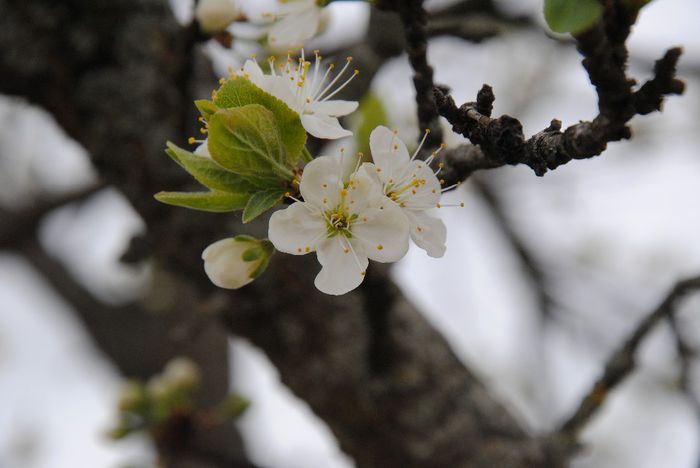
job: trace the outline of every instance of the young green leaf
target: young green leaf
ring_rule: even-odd
[[[204,119],[208,120],[219,108],[211,101],[207,100],[197,100],[193,102],[197,108]]]
[[[293,111],[282,101],[259,88],[246,78],[236,77],[225,82],[217,92],[213,103],[221,109],[240,107],[252,104],[262,105],[272,113],[280,131],[282,141],[287,151],[288,162],[292,165],[296,163],[306,142],[307,136],[298,114]]]
[[[582,32],[591,27],[599,20],[603,12],[603,8],[598,0],[545,0],[544,5],[544,16],[549,26],[554,32],[561,33],[569,33],[576,34]]]
[[[285,193],[285,190],[268,190],[266,191],[262,191],[255,194],[250,198],[243,212],[242,219],[243,223],[247,223],[259,216],[279,202],[280,202]]]
[[[178,147],[172,143],[168,142],[166,152],[169,156],[179,164],[201,184],[213,190],[237,193],[252,193],[264,187],[257,187],[252,183],[239,175],[227,170],[210,158],[195,154]]]
[[[257,103],[240,107],[220,110],[210,118],[209,129],[208,148],[214,160],[227,169],[243,176],[257,177],[269,187],[280,186],[280,181],[291,181],[293,177],[287,151],[282,142],[279,128],[271,111]]]
[[[209,192],[159,192],[154,197],[159,201],[171,205],[193,209],[201,211],[220,212],[226,212],[240,210],[247,206],[248,202],[251,197],[250,193],[234,193],[215,191]]]

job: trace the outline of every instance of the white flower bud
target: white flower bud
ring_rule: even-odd
[[[220,32],[227,28],[230,24],[236,20],[238,16],[238,9],[234,0],[200,0],[197,4],[195,11],[195,16],[200,26],[201,30],[207,33],[213,33]]]
[[[198,367],[191,359],[183,357],[180,357],[170,360],[164,369],[163,376],[169,384],[182,388],[190,389],[198,385],[200,381],[200,372]]]
[[[262,241],[249,236],[240,235],[234,238],[223,239],[212,244],[205,249],[202,254],[206,274],[214,284],[222,288],[231,289],[238,289],[250,283],[262,273],[266,268],[273,250],[272,245],[267,241]]]

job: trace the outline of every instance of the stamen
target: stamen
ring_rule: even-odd
[[[316,100],[321,100],[322,96],[331,89],[334,84],[342,77],[345,71],[351,63],[351,60],[346,60],[346,64],[331,82],[326,86],[322,92],[317,95]],[[331,70],[334,65],[330,64],[328,72]]]
[[[427,138],[427,137],[430,133],[430,129],[426,127],[423,137],[420,142],[417,148],[412,156],[410,160],[412,161],[416,158],[423,146]]]
[[[287,192],[283,195],[286,197],[296,202],[303,203],[302,201],[297,198],[293,196],[290,192]]]
[[[345,241],[347,243],[347,247],[350,251],[352,254],[357,265],[361,275],[365,277],[366,271],[362,269],[359,259],[353,247],[351,242],[346,238],[343,236],[341,236]],[[341,242],[341,247],[342,245],[342,240]]]
[[[354,70],[353,75],[349,78],[340,86],[326,97],[322,99],[322,103],[328,100],[334,96],[351,82],[355,77],[359,75],[359,70]]]

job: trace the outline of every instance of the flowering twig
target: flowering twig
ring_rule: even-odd
[[[672,289],[668,295],[650,315],[640,323],[621,348],[608,359],[603,375],[597,380],[591,389],[582,400],[577,410],[560,427],[558,434],[568,437],[575,438],[599,409],[609,393],[632,372],[635,366],[635,354],[641,342],[659,321],[665,318],[671,319],[677,311],[677,306],[680,300],[693,291],[700,289],[700,276],[678,282]]]

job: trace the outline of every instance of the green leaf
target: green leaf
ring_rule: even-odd
[[[208,120],[219,108],[213,102],[208,100],[197,100],[193,102],[197,108],[204,119]]]
[[[378,126],[388,124],[388,119],[381,100],[373,93],[368,93],[360,102],[357,114],[359,122],[356,123],[355,132],[358,151],[368,155],[370,154],[369,141],[371,132]]]
[[[228,212],[242,209],[246,207],[251,197],[250,193],[233,193],[217,191],[209,192],[160,192],[154,196],[159,201],[171,205],[189,208],[202,211],[219,212]]]
[[[243,212],[242,219],[243,223],[248,223],[263,213],[271,208],[281,200],[285,193],[285,190],[274,190],[261,191],[255,194],[250,198]]]
[[[293,177],[287,151],[283,145],[279,129],[271,111],[258,104],[251,104],[241,107],[220,110],[210,119],[209,128],[208,148],[214,160],[227,169],[243,176],[254,177],[267,187],[280,186],[280,181],[291,181]]]
[[[218,409],[221,417],[225,419],[233,419],[238,417],[246,411],[250,405],[250,402],[246,399],[238,395],[234,394],[226,397],[226,399],[220,404]]]
[[[179,164],[201,184],[213,190],[240,193],[252,193],[265,186],[259,187],[239,175],[229,171],[208,157],[197,155],[178,147],[168,141],[166,152],[169,156]]]
[[[248,79],[241,77],[236,77],[226,81],[217,92],[213,103],[220,108],[232,108],[245,106],[251,104],[259,104],[271,111],[280,131],[283,143],[287,151],[290,165],[296,163],[306,142],[307,135],[298,114],[288,107],[284,102],[256,86]]]
[[[591,27],[599,20],[603,12],[603,8],[597,0],[545,0],[544,7],[544,16],[550,28],[555,32],[576,34],[582,32]]]

